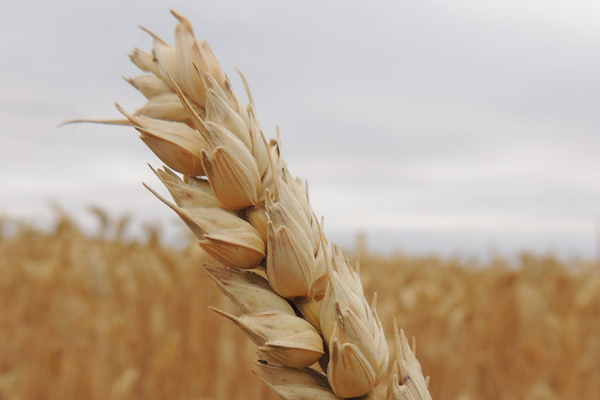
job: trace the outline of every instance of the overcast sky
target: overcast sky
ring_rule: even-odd
[[[85,2],[70,0],[42,1],[26,0],[5,5],[1,14],[0,113],[2,124],[0,154],[0,212],[41,222],[50,218],[49,202],[57,202],[86,224],[88,205],[99,205],[117,216],[132,212],[138,221],[173,220],[171,213],[140,185],[142,181],[161,187],[145,163],[161,166],[133,129],[85,124],[56,128],[57,123],[72,118],[116,118],[115,100],[131,112],[145,103],[143,97],[120,77],[139,74],[127,55],[136,46],[150,51],[152,41],[137,25],[145,26],[172,43],[175,20],[167,10],[172,7],[192,20],[197,36],[208,40],[241,98],[244,92],[234,67],[243,71],[250,83],[265,134],[273,138],[276,124],[281,128],[284,156],[293,174],[308,179],[313,207],[318,215],[324,215],[326,233],[335,240],[350,243],[356,231],[366,231],[371,248],[386,250],[398,248],[410,253],[481,254],[491,251],[511,254],[521,249],[596,257],[598,237],[594,227],[600,223],[600,3],[596,1],[294,1],[117,1]]]

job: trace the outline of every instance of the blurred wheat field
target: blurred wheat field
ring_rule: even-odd
[[[250,370],[255,357],[253,344],[229,322],[207,309],[211,305],[235,313],[227,300],[199,267],[209,260],[194,245],[182,250],[161,245],[155,235],[145,242],[126,240],[120,234],[87,236],[65,216],[50,233],[23,224],[13,234],[0,236],[0,400],[62,399],[278,399]],[[594,399],[600,395],[600,267],[581,261],[565,262],[549,256],[521,255],[516,265],[498,257],[483,265],[461,259],[403,256],[383,257],[364,252],[360,255],[361,275],[369,297],[377,291],[379,314],[390,339],[394,316],[407,335],[417,337],[417,353],[425,375],[431,376],[430,388],[434,400],[515,399],[538,400]]]

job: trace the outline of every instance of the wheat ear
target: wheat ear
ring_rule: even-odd
[[[238,99],[207,42],[196,39],[190,22],[176,12],[172,12],[179,22],[175,31],[175,47],[171,46],[150,31],[146,30],[155,39],[152,54],[136,49],[130,55],[132,61],[147,74],[127,80],[149,100],[132,115],[117,106],[126,119],[96,122],[131,125],[140,132],[142,141],[168,166],[154,172],[170,192],[173,203],[150,189],[158,198],[177,213],[199,240],[199,245],[218,262],[204,267],[209,276],[232,301],[240,312],[239,317],[215,310],[238,326],[256,343],[259,361],[256,365],[256,373],[264,382],[285,399],[374,398],[373,390],[386,373],[388,365],[388,347],[374,304],[370,305],[365,298],[359,275],[338,247],[328,242],[311,207],[306,183],[290,174],[281,155],[279,140],[266,142],[256,115],[252,96],[243,77],[250,103],[247,107]],[[420,369],[415,369],[412,354],[403,341],[405,337],[397,335],[399,357],[388,393],[388,399],[430,399]],[[407,379],[418,383],[416,392],[405,385]],[[323,372],[309,368],[318,362]]]

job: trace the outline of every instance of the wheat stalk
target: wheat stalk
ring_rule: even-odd
[[[207,42],[196,39],[190,22],[176,12],[172,12],[179,22],[175,31],[175,47],[171,46],[150,31],[145,29],[155,39],[152,54],[136,49],[130,55],[132,61],[147,74],[127,80],[149,100],[131,115],[117,105],[126,120],[93,121],[131,125],[140,132],[142,141],[167,165],[163,169],[153,170],[172,195],[173,203],[150,189],[159,199],[177,213],[199,240],[199,245],[217,261],[204,267],[209,276],[232,301],[241,313],[237,316],[214,310],[237,325],[256,343],[259,360],[255,372],[264,382],[285,399],[374,398],[373,390],[386,374],[389,356],[384,332],[375,309],[375,301],[370,305],[365,298],[359,275],[337,246],[328,242],[311,207],[306,183],[291,175],[281,155],[279,140],[266,141],[257,118],[252,95],[242,74],[250,104],[246,106],[238,99]],[[397,358],[388,388],[387,399],[430,399],[420,367],[406,341],[396,330]],[[318,363],[323,373],[311,367]]]

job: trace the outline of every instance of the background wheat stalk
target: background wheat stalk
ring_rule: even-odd
[[[284,399],[374,398],[373,390],[386,374],[389,360],[387,342],[375,308],[376,296],[370,305],[364,295],[357,266],[353,267],[338,247],[328,241],[310,204],[307,184],[290,173],[282,157],[279,139],[266,141],[258,121],[252,96],[242,74],[250,104],[245,106],[237,97],[207,42],[196,39],[190,21],[172,11],[179,23],[176,28],[174,48],[145,28],[154,39],[152,54],[135,48],[130,59],[146,74],[127,80],[147,98],[147,103],[131,115],[117,105],[126,119],[93,122],[131,125],[140,132],[142,140],[167,166],[154,172],[170,192],[173,203],[149,188],[160,200],[176,212],[198,239],[200,247],[215,260],[203,268],[236,306],[240,314],[236,316],[214,309],[242,329],[257,346],[256,374]],[[421,368],[403,334],[396,329],[396,360],[388,383],[387,399],[431,399]]]

